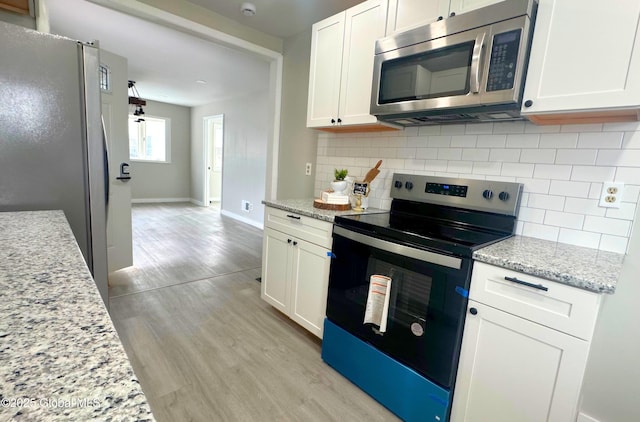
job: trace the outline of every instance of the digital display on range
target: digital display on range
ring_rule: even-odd
[[[450,196],[466,197],[467,195],[468,186],[456,185],[443,184],[435,183],[427,183],[425,189],[426,193],[436,194]]]

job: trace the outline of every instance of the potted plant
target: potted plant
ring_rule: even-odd
[[[338,168],[334,169],[334,174],[335,180],[331,183],[331,187],[333,191],[337,194],[343,194],[343,193],[347,186],[347,182],[343,179],[348,175],[348,169],[342,169],[338,170]]]

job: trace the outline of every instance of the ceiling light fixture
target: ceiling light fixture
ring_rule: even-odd
[[[207,81],[203,80],[196,80],[195,82],[199,84],[207,84]]]
[[[243,15],[246,16],[250,17],[255,15],[256,13],[256,7],[253,3],[245,2],[246,3],[242,3],[240,10]]]
[[[142,106],[146,106],[146,101],[141,98],[139,93],[135,85],[137,82],[130,80],[128,81],[129,97],[129,104],[132,105],[134,110],[132,114],[135,116],[138,116],[138,119],[134,121],[137,123],[146,121],[145,119],[139,116],[143,116],[145,113]]]

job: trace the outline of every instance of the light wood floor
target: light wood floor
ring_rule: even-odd
[[[320,341],[260,299],[260,285],[255,279],[260,276],[262,231],[220,215],[217,208],[204,208],[186,204],[144,205],[133,206],[134,242],[134,267],[112,274],[110,292],[111,316],[157,421],[398,421],[395,416],[324,363],[320,357]]]

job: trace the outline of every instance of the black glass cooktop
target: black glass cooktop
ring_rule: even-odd
[[[477,249],[506,238],[513,234],[515,226],[515,217],[422,203],[404,202],[395,200],[389,213],[336,216],[335,225],[352,230],[378,238],[400,243],[441,251],[465,257],[470,257],[473,251]]]

